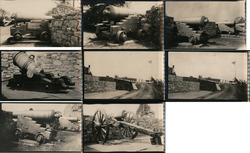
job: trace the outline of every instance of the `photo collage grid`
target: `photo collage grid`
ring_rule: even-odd
[[[249,93],[247,81],[248,73],[249,54],[246,50],[246,17],[244,0],[232,1],[184,1],[171,0],[157,1],[149,0],[145,1],[103,0],[25,0],[0,0],[0,42],[1,64],[0,131],[0,152],[66,152],[165,152],[165,125],[164,108],[166,102],[247,102]]]

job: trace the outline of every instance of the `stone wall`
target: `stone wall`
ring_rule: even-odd
[[[116,89],[116,82],[110,81],[102,81],[101,82],[100,77],[89,75],[84,75],[84,93],[89,93],[100,92],[111,91],[115,91]]]
[[[74,47],[80,47],[81,45],[81,14],[80,12],[78,13],[71,13],[64,16],[54,16],[51,22],[51,29],[50,27],[51,33],[51,39],[52,43],[59,46]]]
[[[199,82],[183,81],[169,81],[168,84],[168,93],[184,92],[196,92],[200,91],[200,84]]]
[[[114,91],[116,90],[116,82],[100,81],[92,81],[88,82],[84,81],[84,93],[90,93],[99,92]]]
[[[34,54],[37,65],[41,66],[45,72],[49,72],[55,75],[56,76],[60,75],[61,76],[67,76],[71,78],[72,79],[81,79],[81,70],[82,66],[81,61],[81,52],[64,52],[52,51],[50,52],[25,52],[29,55]],[[17,52],[8,52],[6,51],[1,53],[1,58],[2,62],[1,63],[2,81],[8,80],[8,79],[12,78],[14,74],[21,74],[19,68],[13,64],[13,57]]]

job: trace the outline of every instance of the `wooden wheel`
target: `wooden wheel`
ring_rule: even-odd
[[[108,140],[109,132],[109,125],[107,120],[107,116],[105,112],[105,111],[98,110],[94,115],[92,122],[92,132],[94,137],[96,141],[103,144]]]
[[[122,125],[120,128],[121,133],[124,138],[130,138],[132,139],[136,137],[138,133],[138,131],[134,128],[126,125]],[[123,121],[133,124],[137,125],[137,119],[135,114],[131,112],[127,112],[123,113]]]

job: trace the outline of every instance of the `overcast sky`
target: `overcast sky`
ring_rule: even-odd
[[[150,10],[153,5],[163,5],[163,3],[158,1],[159,2],[155,1],[139,1],[135,2],[137,1],[133,2],[129,1],[127,2],[131,4],[129,5],[130,9],[131,9],[139,13],[145,14],[147,10]]]
[[[136,113],[137,109],[139,108],[139,104],[93,104],[89,105],[85,104],[84,106],[83,104],[83,114],[86,115],[94,115],[94,114],[96,111],[101,109],[105,111],[108,114],[106,115],[120,116],[123,110],[129,111],[135,113]],[[155,112],[155,117],[159,119],[163,119],[163,104],[149,104],[151,110]]]
[[[235,65],[231,63],[236,60],[236,77],[239,79],[247,81],[247,53],[225,53],[221,52],[221,53],[216,52],[210,53],[212,52],[169,52],[169,65],[171,68],[173,64],[174,65],[177,76],[188,76],[199,77],[197,76],[201,75],[204,77],[209,77],[221,79],[226,80],[233,80],[235,75]]]
[[[61,111],[63,113],[64,110],[67,104],[36,104],[32,103],[26,104],[18,104],[16,103],[12,104],[14,103],[10,104],[4,103],[2,105],[2,109],[6,111],[21,111],[30,110],[28,109],[33,108],[33,110],[49,110],[54,109],[56,111]]]
[[[0,0],[0,8],[2,8],[10,13],[10,14],[15,13],[29,14],[35,16],[42,16],[56,6],[55,0]],[[75,7],[80,6],[80,0],[75,0]],[[70,0],[72,1],[74,0]]]
[[[107,76],[114,77],[116,74],[120,77],[129,77],[146,80],[151,78],[152,75],[155,79],[159,79],[163,80],[163,52],[131,52],[126,52],[120,51],[108,52],[104,51],[106,52],[85,52],[84,55],[84,66],[88,66],[89,65],[91,66],[90,70],[94,76]],[[150,65],[150,61],[152,61],[151,63]]]
[[[245,17],[245,6],[243,1],[239,1],[229,2],[230,1],[225,2],[221,1],[213,2],[207,2],[209,1],[203,2],[185,2],[181,1],[183,2],[166,2],[166,15],[174,17],[175,19],[179,19],[192,17],[203,16],[207,16],[210,21],[221,22],[228,20],[234,20],[235,18],[240,16]]]

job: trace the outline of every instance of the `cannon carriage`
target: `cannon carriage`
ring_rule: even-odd
[[[118,43],[122,43],[126,41],[130,36],[135,36],[140,40],[144,39],[146,35],[146,31],[142,28],[140,22],[143,16],[142,15],[127,8],[122,8],[110,5],[105,8],[103,12],[104,17],[106,20],[101,23],[96,24],[96,34],[99,39],[113,39]]]
[[[23,111],[13,112],[13,118],[16,118],[17,122],[16,127],[14,134],[15,137],[18,141],[20,138],[27,137],[33,139],[35,139],[38,143],[42,144],[52,140],[57,136],[57,131],[59,124],[58,118],[61,117],[53,110],[32,110],[32,109],[28,111]]]
[[[48,16],[41,17],[37,17],[30,15],[20,14],[22,13],[15,14],[14,12],[11,17],[15,22],[15,23],[10,29],[10,33],[11,37],[9,38],[9,42],[11,43],[20,41],[27,37],[27,39],[34,38],[43,41],[49,41],[50,39],[50,34],[49,25],[51,21],[52,17]]]
[[[161,138],[163,134],[163,132],[156,132],[150,129],[147,129],[138,125],[137,119],[136,115],[132,112],[128,112],[124,110],[122,111],[121,115],[115,116],[108,116],[104,110],[97,110],[94,115],[92,121],[92,131],[94,139],[98,142],[104,144],[109,138],[110,127],[118,127],[123,138],[127,138],[134,139],[138,134],[139,133],[151,136],[150,141],[151,139],[151,144],[156,145],[162,145]]]
[[[34,58],[36,57],[33,55],[28,56],[25,52],[18,52],[13,58],[13,62],[15,66],[19,67],[21,74],[15,74],[14,73],[13,78],[11,78],[6,86],[11,88],[18,89],[32,89],[32,90],[36,89],[50,91],[55,91],[66,90],[75,85],[75,84],[70,78],[66,76],[56,77],[51,73],[45,72],[41,67],[36,64]]]

